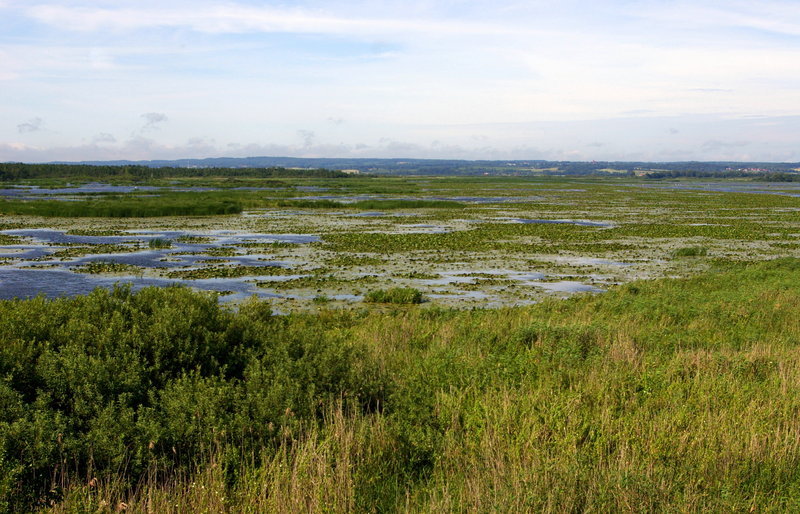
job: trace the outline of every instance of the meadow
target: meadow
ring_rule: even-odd
[[[86,294],[59,293],[0,301],[0,510],[69,512],[462,511],[796,511],[800,506],[800,316],[800,193],[792,185],[733,181],[656,181],[624,177],[320,178],[237,178],[223,192],[218,176],[154,179],[156,190],[78,194],[63,187],[70,200],[14,198],[5,202],[29,206],[0,215],[0,291],[20,272],[98,281],[103,287]],[[116,217],[93,206],[117,202],[145,212],[157,194],[163,207],[193,197],[236,203],[242,211]],[[48,212],[51,203],[75,204],[92,218]],[[48,176],[47,187],[68,186]]]
[[[798,508],[800,445],[800,361],[797,350],[800,260],[781,259],[754,264],[715,263],[712,271],[689,278],[634,282],[600,295],[548,300],[529,307],[471,310],[407,307],[384,310],[334,310],[273,316],[266,302],[251,301],[231,312],[210,296],[180,288],[122,289],[57,300],[4,301],[0,305],[3,418],[0,430],[3,452],[0,492],[6,510],[48,509],[57,512],[112,511],[124,503],[133,512],[366,511],[644,511],[792,511]]]

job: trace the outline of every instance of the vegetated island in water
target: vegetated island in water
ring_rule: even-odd
[[[134,273],[151,282],[179,276],[189,287],[108,286],[85,294],[0,300],[0,510],[107,511],[441,511],[798,510],[800,319],[800,199],[795,188],[739,178],[721,183],[629,177],[498,177],[228,176],[218,170],[216,175],[114,179],[91,176],[14,178],[0,213],[0,287],[16,273],[59,273],[72,277]],[[264,294],[228,305],[201,289],[216,278]],[[231,212],[153,212],[150,205],[192,205],[192,199],[240,206]],[[606,293],[570,295],[571,284],[586,285]],[[140,215],[102,210],[115,202]],[[80,189],[101,178],[107,186]],[[61,212],[53,204],[76,204]]]

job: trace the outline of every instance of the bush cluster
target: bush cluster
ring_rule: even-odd
[[[129,480],[135,480],[149,465],[164,468],[187,466],[215,445],[227,444],[243,452],[289,436],[303,423],[321,415],[321,406],[335,400],[363,409],[381,402],[382,387],[369,368],[362,349],[337,337],[293,324],[286,318],[273,318],[267,304],[252,302],[233,312],[219,306],[215,297],[174,287],[148,288],[134,294],[129,288],[99,289],[88,296],[56,300],[0,301],[0,497],[0,501],[12,499],[25,507],[50,498],[54,483],[67,476],[102,476],[124,469]]]

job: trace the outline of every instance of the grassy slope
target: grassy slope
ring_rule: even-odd
[[[114,486],[113,475],[94,486],[77,479],[56,511],[109,508],[124,500],[134,510],[174,511],[197,510],[393,510],[610,511],[647,510],[694,511],[797,510],[800,506],[800,359],[800,262],[789,259],[743,266],[721,265],[718,271],[687,279],[632,283],[602,295],[547,302],[527,308],[461,312],[413,308],[388,313],[297,315],[288,320],[305,337],[337,337],[368,349],[369,360],[388,381],[380,414],[357,412],[328,403],[323,418],[304,420],[302,430],[234,469],[225,464],[226,446],[197,459],[198,470],[159,478],[154,470],[133,494]]]

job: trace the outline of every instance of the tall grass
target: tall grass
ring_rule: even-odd
[[[120,479],[131,467],[94,468],[95,475],[75,475],[56,511],[79,511],[126,502],[132,511],[381,511],[603,511],[797,511],[800,507],[800,320],[795,311],[800,299],[800,260],[784,259],[752,265],[717,264],[713,272],[687,279],[633,283],[597,296],[548,301],[529,307],[464,312],[435,308],[417,308],[385,312],[331,312],[263,318],[252,304],[230,318],[230,341],[264,338],[247,352],[269,356],[238,382],[255,397],[229,411],[225,407],[237,397],[218,380],[181,381],[168,388],[192,399],[185,424],[163,429],[152,451],[157,456],[134,481]],[[259,412],[257,406],[315,369],[329,372],[302,383],[311,391],[336,377],[345,397],[366,399],[358,404],[323,395],[285,413],[245,447],[232,435],[263,426],[233,423],[238,411],[248,421]],[[27,376],[29,345],[14,346],[16,359],[3,361],[4,376]],[[45,300],[12,303],[42,314],[25,318],[31,327],[50,322]],[[178,447],[179,460],[164,443],[178,430],[209,444]],[[4,466],[30,458],[13,452],[14,432],[5,431]],[[314,365],[302,356],[319,344],[329,358]],[[332,358],[345,340],[351,352],[346,360]],[[101,495],[88,484],[94,476],[109,487]],[[109,309],[110,303],[97,296],[94,309]],[[17,486],[12,480],[6,484],[6,501]],[[16,407],[6,412],[6,423],[12,423]],[[201,416],[196,424],[187,424],[193,411]],[[299,349],[286,341],[305,342]],[[88,326],[73,320],[74,329]]]

